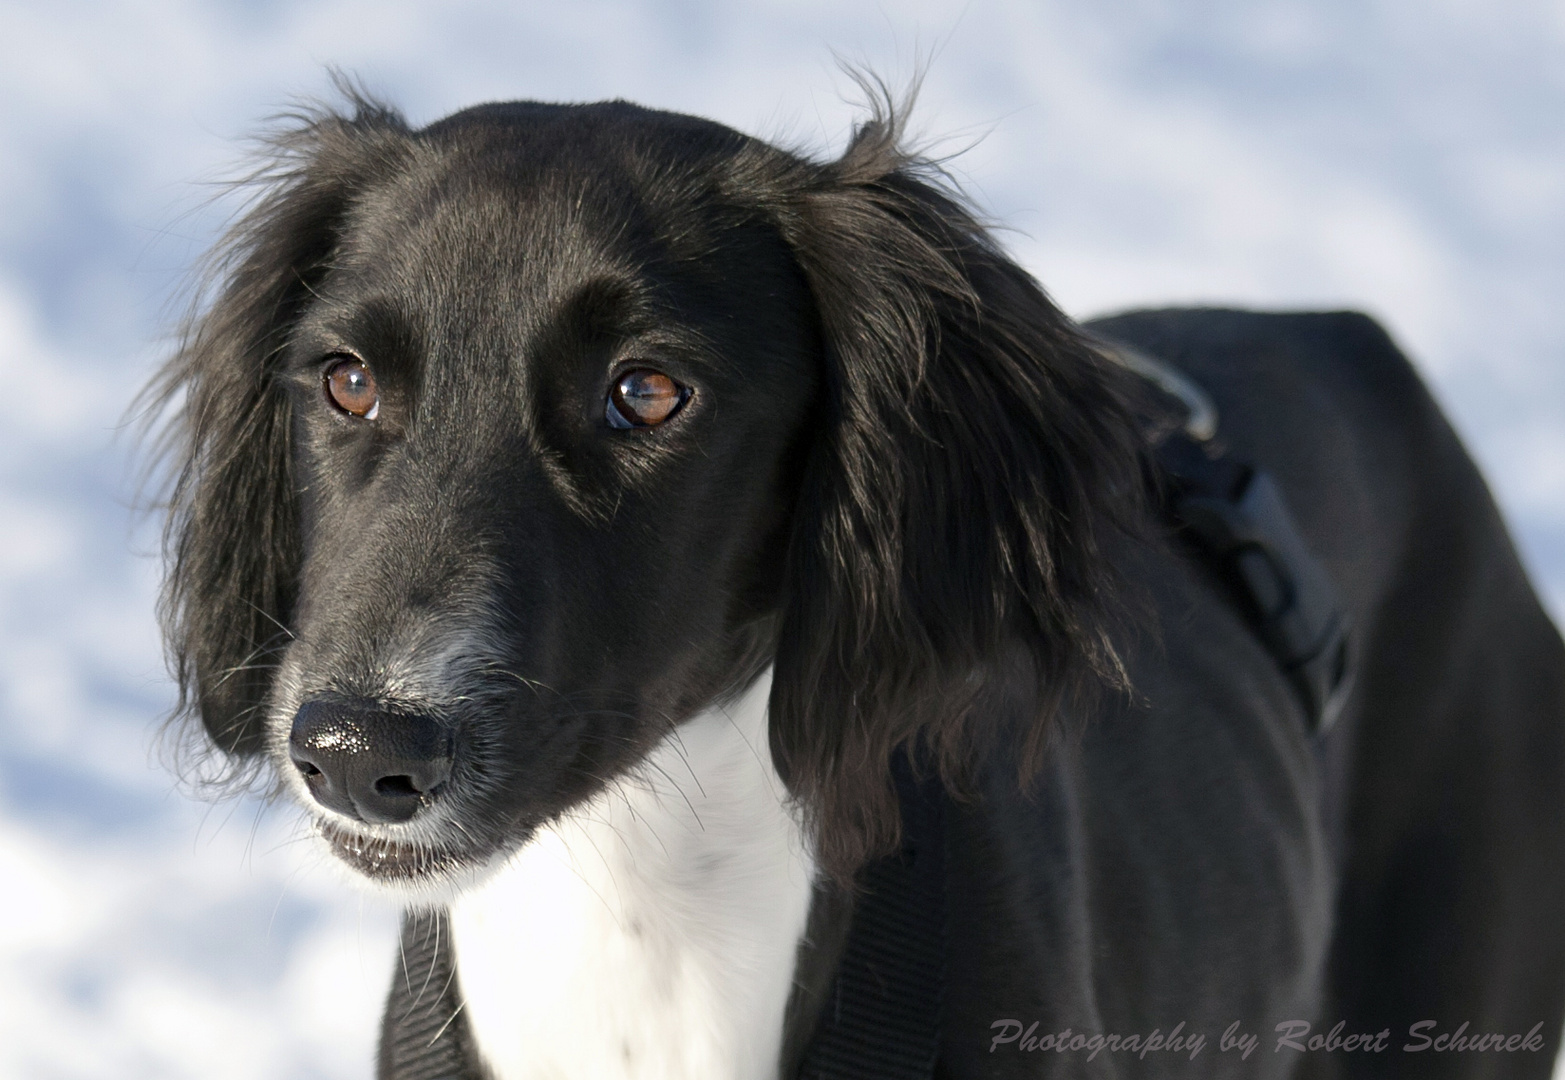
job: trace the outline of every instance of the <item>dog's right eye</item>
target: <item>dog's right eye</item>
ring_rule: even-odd
[[[325,394],[335,406],[348,414],[373,421],[378,413],[379,401],[378,390],[374,376],[367,364],[357,357],[345,356],[338,359],[327,368],[324,377]]]
[[[648,369],[636,369],[623,374],[611,390],[605,408],[605,418],[611,427],[622,429],[656,426],[668,419],[682,407],[691,395],[691,391],[664,373]]]

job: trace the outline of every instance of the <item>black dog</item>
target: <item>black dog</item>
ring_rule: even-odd
[[[306,801],[333,853],[412,904],[380,1052],[382,1076],[1546,1076],[1565,1004],[1565,652],[1530,589],[1483,483],[1404,358],[1364,316],[1148,311],[1078,328],[995,245],[934,170],[900,151],[893,113],[877,112],[840,160],[818,165],[706,121],[628,106],[483,105],[419,130],[361,100],[351,116],[310,116],[279,140],[263,196],[220,251],[214,298],[167,369],[164,390],[183,401],[164,615],[185,709],[236,764],[268,762],[279,786]],[[1189,461],[1242,478],[1214,503],[1226,551],[1188,510],[1192,479],[1161,452],[1183,438]],[[1270,605],[1334,648],[1292,656]],[[1212,440],[1154,382],[1220,418]]]

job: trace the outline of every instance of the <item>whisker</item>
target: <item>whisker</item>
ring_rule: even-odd
[[[258,613],[278,627],[281,632],[290,640],[298,640],[295,632],[281,622],[275,617],[247,598],[242,597],[244,602]]]
[[[704,825],[701,820],[700,815],[687,795],[669,773],[649,757],[644,764],[654,769],[666,779],[683,800],[699,827],[704,831]],[[702,789],[701,796],[706,799],[706,793]],[[700,786],[698,780],[697,782],[698,789]],[[658,794],[654,789],[654,794]]]
[[[464,999],[453,1012],[451,1016],[436,1032],[427,1045],[432,1047],[444,1033],[465,1007],[466,1003]]]

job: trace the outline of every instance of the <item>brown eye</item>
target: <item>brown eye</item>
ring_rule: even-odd
[[[673,416],[690,396],[690,391],[665,374],[647,369],[638,369],[623,374],[611,390],[605,411],[605,417],[610,426],[621,429],[656,426]]]
[[[355,357],[343,357],[329,367],[326,371],[324,379],[327,396],[338,408],[356,417],[373,420],[378,412],[379,400],[376,382],[368,366],[361,360]]]

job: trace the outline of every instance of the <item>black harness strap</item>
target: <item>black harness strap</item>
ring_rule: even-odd
[[[862,893],[855,907],[845,949],[799,1075],[802,1080],[929,1080],[938,1055],[945,976],[946,912],[944,793],[936,777],[915,780],[905,755],[899,752],[893,762],[893,773],[902,809],[903,841],[899,852],[868,865],[861,873]]]
[[[449,920],[444,912],[409,911],[404,917],[399,944],[399,957],[383,1018],[376,1073],[377,1080],[474,1080],[485,1075],[471,1044],[470,1030],[465,1022],[450,941]]]
[[[1323,734],[1334,721],[1350,686],[1349,618],[1328,574],[1304,540],[1277,485],[1267,473],[1233,456],[1217,437],[1219,413],[1207,393],[1180,370],[1135,348],[1097,337],[1106,356],[1143,378],[1166,403],[1150,420],[1146,436],[1164,481],[1164,512],[1223,581],[1235,603],[1286,676],[1315,735]]]
[[[1191,537],[1223,578],[1255,630],[1288,679],[1315,734],[1323,734],[1336,718],[1348,685],[1348,618],[1326,571],[1307,548],[1276,484],[1267,473],[1239,462],[1210,442],[1199,443],[1182,432],[1170,435],[1154,448],[1155,457],[1170,483],[1167,510],[1178,526]]]

